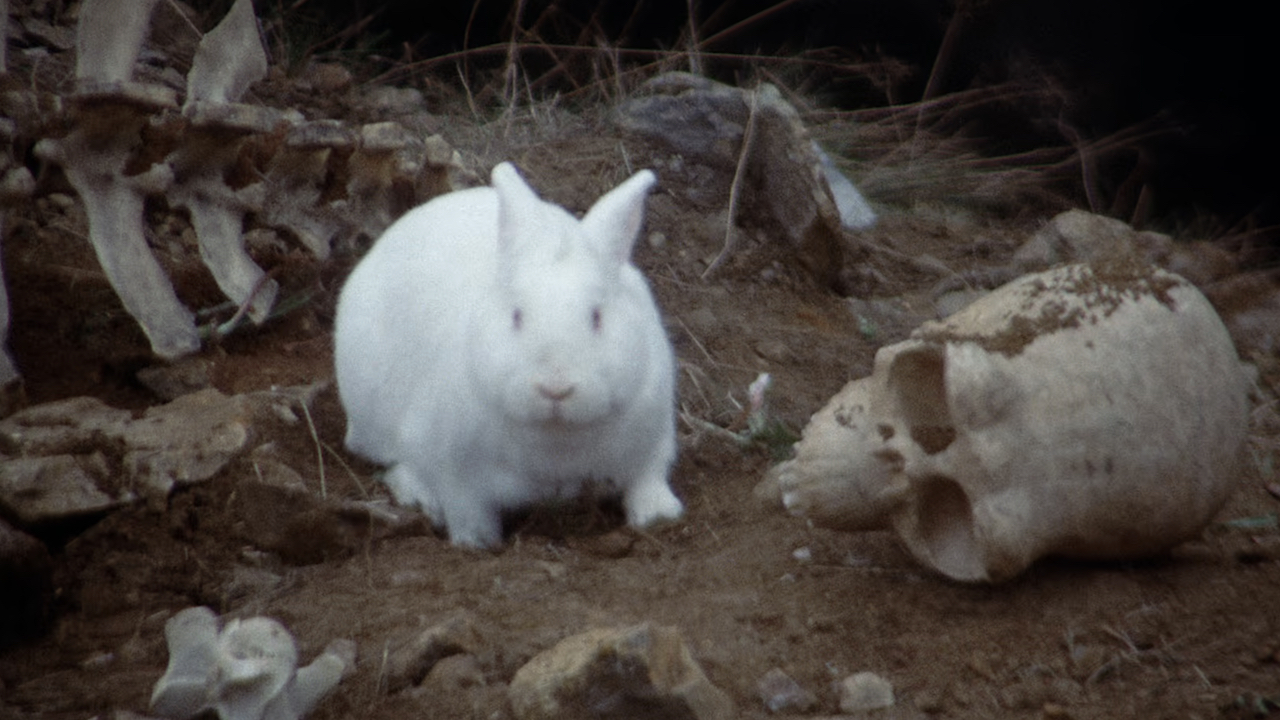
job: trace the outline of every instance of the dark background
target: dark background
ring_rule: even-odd
[[[1067,99],[1056,111],[1087,141],[1137,126],[1162,130],[1141,143],[1145,178],[1155,191],[1154,218],[1172,231],[1211,217],[1220,231],[1241,231],[1280,223],[1275,167],[1280,155],[1271,105],[1280,66],[1268,4],[1233,0],[1212,3],[1169,0],[987,0],[961,3],[963,18],[937,80],[936,94],[1013,80],[1054,85]],[[912,71],[894,86],[895,103],[919,100],[957,7],[949,0],[733,0],[694,3],[699,39],[723,35],[702,48],[706,52],[781,57],[802,55],[852,62],[897,59]],[[516,0],[451,0],[384,2],[369,0],[311,0],[294,12],[322,13],[337,24],[363,24],[364,36],[380,46],[389,58],[422,60],[472,48],[468,66],[481,69],[506,59],[502,52],[478,53],[473,49],[509,41]],[[565,45],[605,43],[624,49],[681,49],[689,45],[687,0],[608,2],[526,0],[521,15],[522,39]],[[884,89],[841,72],[810,68],[802,83],[824,105],[853,108],[887,104]],[[973,118],[994,144],[1028,146],[1064,141],[1046,129],[1055,118],[1033,118],[1031,123],[990,116]],[[707,73],[728,82],[749,82],[753,74],[751,61],[720,61],[709,59]],[[1136,150],[1101,166],[1110,186],[1118,186],[1138,165]],[[521,58],[533,76],[548,57],[527,48]],[[456,67],[443,63],[436,70],[456,77]]]

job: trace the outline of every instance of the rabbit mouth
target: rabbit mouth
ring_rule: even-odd
[[[562,428],[569,429],[586,425],[588,421],[577,418],[573,413],[568,413],[563,404],[557,402],[544,407],[539,420],[540,424],[552,428]]]
[[[568,403],[561,401],[555,401],[540,404],[533,417],[534,423],[550,430],[568,431],[591,427],[598,422],[600,413],[592,412],[592,408],[584,406],[580,403]]]

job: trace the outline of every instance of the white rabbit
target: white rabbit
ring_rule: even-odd
[[[339,393],[348,418],[347,448],[389,467],[384,479],[399,503],[418,506],[459,545],[490,547],[501,544],[501,511],[578,494],[586,481],[602,482],[622,496],[628,522],[635,527],[679,517],[684,509],[667,484],[675,454],[674,355],[646,280],[629,258],[642,224],[644,202],[656,176],[642,170],[598,200],[582,220],[537,197],[509,162],[492,171],[492,187],[455,191],[412,210],[388,228],[351,274],[339,298],[335,326],[335,363]]]

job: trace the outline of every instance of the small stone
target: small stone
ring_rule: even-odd
[[[794,360],[794,354],[790,346],[785,342],[781,340],[761,340],[755,344],[754,349],[757,355],[770,362],[784,364]]]
[[[626,527],[602,535],[586,537],[572,541],[574,546],[591,555],[598,557],[613,559],[625,557],[631,553],[638,539],[638,535]]]
[[[807,713],[815,707],[818,701],[816,696],[802,687],[781,668],[773,668],[757,681],[757,693],[767,709],[772,713],[785,712]]]
[[[370,109],[378,111],[380,115],[385,116],[407,115],[413,113],[423,113],[427,111],[427,103],[421,91],[413,88],[404,88],[388,86],[376,86],[366,91],[365,96],[365,103]]]
[[[447,657],[476,651],[480,644],[479,636],[469,615],[460,615],[422,631],[391,653],[387,663],[387,690],[391,693],[419,684],[440,661]]]
[[[1042,717],[1046,720],[1067,720],[1071,717],[1066,708],[1061,705],[1054,703],[1046,703],[1042,709]]]
[[[675,628],[646,623],[623,629],[595,629],[569,637],[530,660],[518,670],[509,687],[508,696],[518,720],[585,720],[603,717],[660,717],[675,720],[726,720],[735,717],[734,706],[727,694],[710,683]]]
[[[838,689],[840,710],[846,714],[892,707],[895,703],[893,687],[889,681],[871,672],[861,672],[850,676],[841,681]]]
[[[137,372],[137,380],[163,401],[170,402],[184,395],[211,387],[210,366],[208,360],[196,357],[188,357],[177,360],[171,364],[150,366]]]
[[[302,75],[301,82],[319,93],[328,94],[344,91],[351,87],[353,80],[351,72],[341,65],[336,63],[311,63]]]
[[[431,669],[422,683],[439,692],[454,693],[472,687],[483,686],[485,682],[484,674],[476,657],[470,654],[459,654],[441,658]]]

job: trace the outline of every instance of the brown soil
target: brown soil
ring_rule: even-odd
[[[679,627],[712,681],[731,695],[744,718],[769,716],[755,690],[758,678],[778,666],[820,697],[817,714],[838,712],[833,682],[857,671],[874,671],[893,682],[898,704],[878,717],[1241,718],[1275,714],[1280,697],[1280,532],[1264,523],[1254,530],[1218,523],[1167,557],[1134,564],[1042,562],[1017,580],[997,587],[963,587],[921,568],[885,533],[843,533],[812,528],[751,495],[774,458],[766,446],[745,448],[682,424],[682,447],[672,484],[689,509],[682,521],[647,533],[624,529],[615,508],[570,508],[511,519],[507,546],[494,553],[456,549],[426,530],[361,543],[355,552],[329,552],[315,529],[296,519],[298,552],[263,552],[245,540],[236,483],[254,471],[243,461],[210,482],[177,492],[164,511],[140,506],[112,514],[55,549],[57,598],[49,631],[0,655],[0,718],[83,718],[119,709],[145,713],[152,686],[166,667],[163,621],[182,607],[204,603],[223,615],[265,614],[280,620],[298,637],[304,663],[338,636],[356,641],[359,667],[314,713],[313,718],[509,718],[504,685],[532,655],[583,629],[650,621]],[[714,213],[679,202],[675,179],[667,178],[651,206],[647,232],[664,232],[666,244],[640,243],[636,259],[652,280],[681,362],[681,408],[688,414],[723,427],[733,427],[748,384],[762,371],[773,374],[772,411],[794,431],[848,380],[868,373],[876,347],[903,337],[910,327],[890,322],[861,327],[842,299],[808,279],[786,252],[755,231],[722,273],[705,282],[698,277],[722,239],[706,219]],[[135,410],[158,402],[136,379],[137,370],[153,364],[141,333],[115,299],[85,241],[83,219],[44,198],[10,218],[3,261],[13,307],[12,346],[32,404],[86,393]],[[283,284],[282,297],[310,293],[306,306],[260,329],[242,332],[203,352],[216,387],[230,393],[331,380],[332,305],[353,258],[343,256],[323,265],[292,249],[258,256]],[[868,237],[907,256],[928,254],[961,272],[999,263],[1033,226],[1028,222],[924,210],[890,215]],[[471,615],[483,641],[476,657],[484,681],[387,692],[382,673],[384,654],[422,629],[464,613]],[[592,139],[517,148],[511,154],[543,194],[578,211],[621,176],[617,139],[601,129]],[[935,277],[881,252],[849,261],[858,277],[874,277],[873,293],[919,307]],[[222,301],[178,231],[155,242],[186,303],[196,308]],[[345,420],[331,385],[312,407],[320,441],[342,454],[366,491],[381,495],[372,467],[340,451]],[[305,426],[291,425],[259,439],[318,487],[317,451]],[[1251,463],[1221,520],[1257,518],[1280,510]],[[362,488],[326,453],[329,495],[362,499]]]

